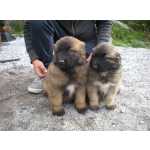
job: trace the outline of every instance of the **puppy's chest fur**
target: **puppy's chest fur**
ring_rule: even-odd
[[[107,94],[109,89],[111,86],[115,86],[115,83],[113,83],[112,78],[108,77],[111,76],[109,74],[104,72],[104,73],[97,74],[97,78],[93,83],[93,85],[97,87],[101,93],[102,94],[106,95]]]
[[[114,86],[114,84],[110,82],[104,83],[100,81],[96,81],[93,83],[95,87],[96,86],[99,90],[99,91],[105,95],[106,95],[110,87],[110,86]]]

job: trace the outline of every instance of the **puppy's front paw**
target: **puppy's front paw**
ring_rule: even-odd
[[[108,110],[112,110],[116,109],[117,105],[115,104],[111,104],[113,105],[106,105],[106,107]]]
[[[100,107],[97,105],[91,105],[90,104],[89,109],[93,111],[98,111]]]
[[[52,114],[56,116],[63,116],[65,114],[65,110],[64,109],[60,109],[62,110],[55,112],[57,111],[53,111]]]
[[[83,99],[79,99],[81,100],[76,99],[75,102],[75,107],[79,113],[84,114],[85,114],[85,113],[87,109],[87,105],[85,100]]]
[[[78,113],[85,114],[87,109],[87,107],[83,108],[76,108],[78,112]]]

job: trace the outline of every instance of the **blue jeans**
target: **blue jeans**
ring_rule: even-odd
[[[45,67],[48,67],[49,63],[52,61],[53,53],[53,44],[60,38],[64,36],[73,36],[66,32],[56,21],[52,20],[47,20],[49,21],[43,20],[45,21],[41,20],[42,21],[37,20],[39,21],[31,21],[31,23],[32,31],[31,29],[32,35],[32,46],[35,51],[36,49],[36,53],[41,61],[44,63]],[[93,47],[95,47],[97,39],[93,39],[89,41],[84,41],[86,44],[86,48],[87,56],[91,52]],[[80,39],[80,35],[78,35],[78,39]],[[76,37],[75,35],[74,37]]]

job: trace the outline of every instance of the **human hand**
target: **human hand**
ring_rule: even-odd
[[[37,59],[36,59],[32,61],[33,66],[36,73],[40,78],[44,78],[47,74],[47,70],[44,65],[43,62]]]
[[[90,53],[90,54],[87,58],[86,60],[88,64],[91,60],[92,56],[93,53]]]

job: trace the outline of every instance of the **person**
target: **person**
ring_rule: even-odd
[[[11,30],[10,21],[2,20],[0,20],[0,42],[8,42],[16,39],[15,38],[15,37],[11,35]]]
[[[76,37],[80,40],[84,41],[86,44],[86,48],[87,58],[92,53],[92,49],[99,43],[104,42],[110,42],[111,40],[112,21],[106,20],[28,20],[30,21],[25,21],[24,28],[24,37],[25,39],[26,49],[33,65],[33,67],[37,75],[37,77],[28,87],[28,91],[32,93],[41,93],[42,91],[42,84],[41,80],[46,76],[49,63],[51,63],[53,56],[53,44],[60,38],[67,35]]]
[[[4,30],[4,26],[5,24],[3,20],[0,20],[0,45],[2,41],[2,33]]]

